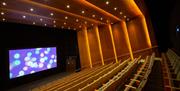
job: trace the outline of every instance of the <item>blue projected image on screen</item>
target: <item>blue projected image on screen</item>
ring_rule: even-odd
[[[14,50],[10,50],[9,53],[9,73],[10,71],[9,75],[10,79],[26,75],[45,70],[57,67],[57,60],[56,51],[56,47],[50,47],[46,48],[38,48],[26,49]]]

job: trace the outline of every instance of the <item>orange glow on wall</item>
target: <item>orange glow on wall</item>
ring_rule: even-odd
[[[128,46],[128,49],[130,54],[131,60],[135,60],[134,59],[131,46],[128,33],[127,29],[126,24],[123,20],[121,23],[123,28],[122,30],[124,31],[126,42]]]
[[[113,35],[112,30],[111,24],[108,24],[108,26],[111,38],[113,49],[114,54],[116,63],[118,63],[117,55],[115,46],[114,39]]]
[[[103,66],[104,64],[103,53],[102,52],[101,43],[100,39],[99,34],[98,26],[93,27],[95,28],[96,34],[97,37],[99,50],[101,58],[102,64]]]
[[[90,68],[92,68],[92,62],[91,57],[89,44],[87,31],[87,27],[85,26],[83,26],[83,30],[85,37],[86,42],[85,40],[86,44],[86,45],[88,57]]]
[[[152,46],[149,34],[146,22],[145,17],[141,17],[142,22],[143,26],[144,29],[143,29],[145,33],[147,43],[149,48],[153,47]]]

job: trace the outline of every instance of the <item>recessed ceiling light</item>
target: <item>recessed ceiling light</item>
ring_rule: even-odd
[[[83,22],[86,24],[87,24],[87,21]]]
[[[95,15],[92,15],[92,17],[95,17]]]
[[[85,12],[86,11],[82,11],[80,12],[84,14]]]
[[[4,18],[1,20],[5,21],[7,19]]]
[[[124,12],[120,12],[120,15],[124,14],[122,13]]]
[[[65,18],[66,19],[68,19],[67,15]]]
[[[34,25],[37,23],[33,22],[33,26]]]
[[[22,16],[25,20],[26,16],[25,15]]]
[[[76,28],[73,29],[76,30]]]
[[[128,21],[131,19],[127,18],[127,22]]]
[[[64,25],[66,25],[66,22],[64,22]]]
[[[56,25],[53,25],[53,27],[56,27]]]
[[[55,19],[53,22],[54,23],[56,23]]]
[[[112,21],[111,24],[113,24]]]
[[[78,18],[77,20],[76,18],[76,22],[79,22]]]
[[[100,19],[101,20],[103,20],[102,16]]]
[[[79,28],[83,27],[81,26],[80,24]]]
[[[68,27],[69,30],[72,28]]]
[[[4,6],[8,5],[4,2],[2,2],[2,5]]]
[[[52,16],[55,14],[51,13],[49,14]]]
[[[106,20],[107,23],[109,23],[109,20]]]
[[[35,10],[32,8],[30,8],[31,13],[33,11]]]
[[[109,1],[106,1],[107,6],[109,3]]]
[[[127,16],[124,16],[125,19]]]
[[[117,8],[117,7],[115,7],[114,9],[116,12]]]
[[[93,26],[95,24],[90,24]]]
[[[1,15],[4,15],[4,12],[1,12]]]
[[[43,21],[42,17],[41,19],[40,17],[40,21]]]
[[[66,5],[67,8],[70,8],[70,5]]]
[[[43,25],[47,26],[47,24],[45,24]]]

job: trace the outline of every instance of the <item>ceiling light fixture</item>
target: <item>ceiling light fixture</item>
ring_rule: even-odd
[[[93,26],[95,24],[90,24]]]
[[[114,9],[116,12],[117,8],[117,7],[115,7]]]
[[[8,5],[4,2],[2,2],[2,5],[4,6]]]
[[[86,11],[82,11],[80,12],[84,14],[85,12]]]
[[[128,21],[131,19],[127,18],[127,22]]]
[[[107,6],[109,3],[109,1],[106,1]]]
[[[101,20],[103,20],[102,16],[100,19]]]
[[[67,8],[70,8],[70,5],[66,5]]]
[[[66,22],[64,22],[64,25],[66,25]]]
[[[121,15],[124,13],[120,12],[120,16]]]
[[[35,10],[32,8],[30,8],[30,11],[33,12]]]
[[[77,20],[76,18],[76,22],[79,22],[78,18]]]
[[[47,26],[47,24],[45,24],[43,25]]]
[[[40,17],[40,21],[43,21],[42,17],[41,19]]]
[[[87,24],[87,21],[83,22],[86,24]]]
[[[79,28],[83,27],[81,26],[80,24]]]
[[[67,15],[65,18],[66,19],[68,19]]]
[[[5,21],[7,19],[4,18],[1,20]]]
[[[54,23],[56,23],[55,19],[53,22]]]
[[[1,12],[1,15],[4,15],[4,12]]]
[[[76,30],[76,28],[73,29]]]
[[[22,16],[25,20],[26,16],[25,15]]]
[[[56,27],[56,25],[53,25],[53,27]]]
[[[95,16],[96,15],[92,15],[93,19]]]
[[[52,16],[55,14],[51,13],[49,14]]]
[[[124,16],[125,19],[127,16]]]
[[[68,27],[69,30],[72,28]]]

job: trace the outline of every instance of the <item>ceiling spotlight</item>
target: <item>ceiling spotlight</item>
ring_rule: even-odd
[[[100,19],[101,20],[103,20],[102,16]]]
[[[35,25],[35,22],[33,22],[33,25]]]
[[[107,23],[109,23],[109,20],[106,20]]]
[[[68,27],[69,30],[72,28]]]
[[[124,16],[125,19],[127,16]]]
[[[95,17],[95,15],[92,15],[92,17]]]
[[[32,8],[30,8],[31,13],[33,11],[35,10]]]
[[[8,5],[4,2],[2,2],[2,5],[4,6]]]
[[[76,18],[76,22],[79,22],[78,18],[77,20]]]
[[[55,14],[51,13],[49,14],[52,16]]]
[[[81,26],[80,24],[79,28],[83,27]]]
[[[114,9],[116,12],[117,8],[117,7],[115,7]]]
[[[128,21],[131,19],[127,18],[127,22]]]
[[[66,5],[67,8],[70,8],[70,5]]]
[[[25,15],[22,16],[25,20],[26,16]]]
[[[113,24],[112,21],[111,24]]]
[[[47,26],[47,24],[45,24],[43,25]]]
[[[40,17],[40,21],[43,21],[42,17],[41,19]]]
[[[53,25],[53,27],[56,27],[56,25]]]
[[[1,15],[4,15],[4,12],[1,12]]]
[[[53,22],[54,23],[56,23],[55,19]]]
[[[4,18],[1,20],[5,21],[7,19]]]
[[[76,30],[76,28],[73,29]]]
[[[93,26],[95,24],[90,24]]]
[[[109,1],[106,1],[107,6],[109,3]]]
[[[87,24],[87,21],[83,22],[86,24]]]
[[[67,15],[65,18],[66,19],[68,19]]]
[[[66,22],[64,22],[64,25],[66,25]]]
[[[120,12],[120,16],[121,15],[124,13]]]
[[[82,11],[80,12],[84,14],[85,12],[86,11]]]

